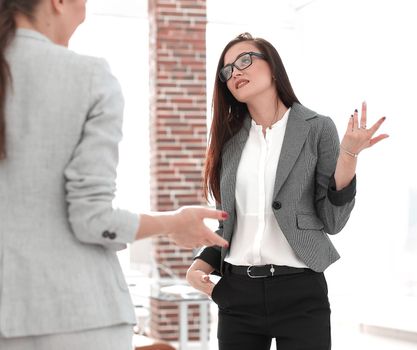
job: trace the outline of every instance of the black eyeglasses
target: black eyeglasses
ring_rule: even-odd
[[[252,56],[258,57],[264,59],[266,59],[265,58],[264,54],[255,52],[244,52],[238,56],[234,62],[226,65],[220,70],[219,75],[219,79],[223,82],[227,82],[232,76],[233,70],[235,66],[238,70],[243,70],[249,67],[252,63]]]

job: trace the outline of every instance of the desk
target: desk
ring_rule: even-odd
[[[206,295],[195,291],[192,287],[185,285],[172,285],[152,289],[151,298],[162,301],[167,301],[177,303],[179,306],[179,350],[187,350],[188,334],[188,305],[199,305],[200,315],[200,334],[201,350],[208,350],[208,335],[209,324],[208,319],[209,305],[211,301]]]

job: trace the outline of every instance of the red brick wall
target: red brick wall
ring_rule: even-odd
[[[151,120],[150,124],[151,156],[151,210],[171,210],[183,205],[198,204],[205,204],[202,194],[202,169],[205,157],[206,145],[206,46],[205,38],[206,24],[206,0],[149,0],[150,36],[150,64]],[[156,261],[172,270],[178,277],[184,277],[187,269],[192,261],[192,252],[178,247],[165,238],[156,238],[154,242],[154,252]],[[169,340],[178,339],[178,329],[176,304],[159,303],[155,299],[152,303],[152,331],[155,336]],[[191,338],[198,339],[198,317],[191,318],[189,331]],[[167,276],[164,271],[160,270],[161,276]]]

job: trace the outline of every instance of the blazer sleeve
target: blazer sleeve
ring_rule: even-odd
[[[116,187],[115,183],[118,160],[118,144],[122,137],[122,124],[124,101],[119,83],[111,73],[108,64],[103,59],[95,59],[91,81],[89,110],[83,128],[80,140],[65,171],[66,185],[66,199],[68,206],[68,214],[69,222],[75,235],[81,242],[101,245],[112,250],[120,250],[125,248],[127,243],[133,241],[139,224],[139,216],[130,212],[112,208],[112,202],[115,196]]]
[[[316,179],[315,202],[316,210],[318,215],[324,224],[324,230],[330,234],[335,234],[341,231],[346,223],[354,206],[356,191],[356,174],[348,186],[337,192],[335,186],[334,174],[339,153],[339,147],[340,143],[336,127],[334,123],[330,118],[326,117],[324,120],[323,125],[318,143],[318,158],[316,168]]]
[[[204,261],[213,267],[215,271],[214,274],[220,274],[221,264],[221,247],[217,246],[211,246],[209,247],[203,247],[199,250],[194,259],[200,259]],[[219,225],[217,230],[215,232],[223,238],[223,221],[219,221]],[[221,210],[221,205],[217,204],[215,209]]]

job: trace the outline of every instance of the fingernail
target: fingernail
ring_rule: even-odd
[[[357,113],[358,111],[356,108],[354,112]]]
[[[385,120],[387,118],[385,116],[381,119]]]
[[[349,117],[353,118],[353,115],[352,115]]]
[[[226,219],[230,216],[229,215],[227,212],[223,212],[222,214],[222,218],[225,219]]]

